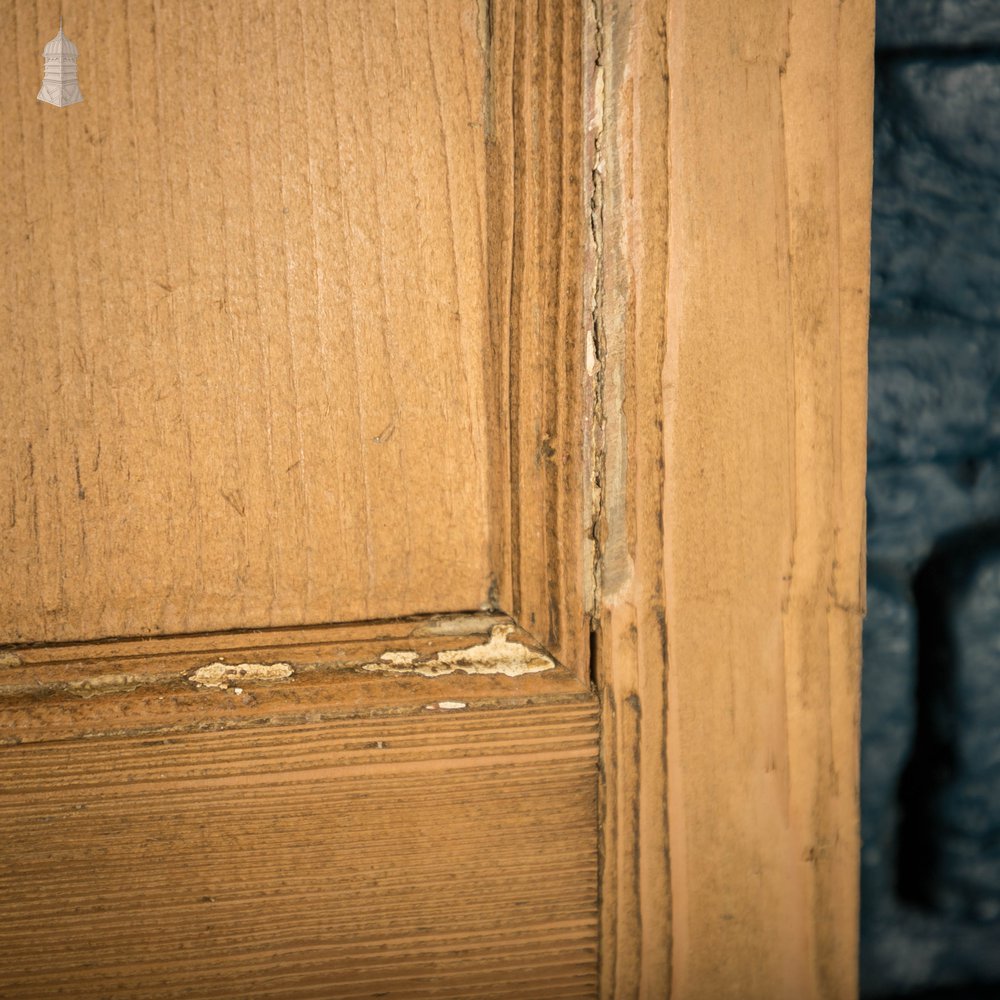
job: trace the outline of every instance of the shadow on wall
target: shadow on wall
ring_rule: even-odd
[[[862,907],[861,990],[863,997],[1000,998],[1000,0],[879,0],[877,26],[875,176],[873,216],[869,510],[869,612],[865,627],[862,724]]]

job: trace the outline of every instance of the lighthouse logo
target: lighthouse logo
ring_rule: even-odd
[[[63,33],[61,17],[59,32],[44,48],[44,76],[41,88],[37,96],[38,100],[60,107],[83,101],[77,78],[77,64],[78,51],[76,47]]]

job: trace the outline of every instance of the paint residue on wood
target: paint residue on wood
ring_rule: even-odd
[[[488,642],[460,649],[439,651],[423,659],[416,652],[395,650],[382,653],[378,661],[363,664],[363,670],[400,674],[417,674],[428,678],[459,672],[470,674],[500,674],[513,677],[554,669],[555,662],[543,653],[508,638],[515,628],[509,624],[493,626]]]
[[[255,682],[269,682],[287,680],[294,676],[294,669],[289,663],[250,663],[228,664],[218,661],[196,669],[190,674],[188,679],[197,686],[227,689],[231,683],[247,684]]]

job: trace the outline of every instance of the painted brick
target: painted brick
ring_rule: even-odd
[[[1000,994],[1000,490],[1000,0],[881,0],[877,6],[876,118],[872,261],[872,305],[869,434],[869,614],[865,625],[862,722],[862,901],[861,994],[881,1000],[912,995],[971,998]],[[906,767],[916,749],[919,767]]]
[[[876,319],[872,325],[870,347],[869,462],[873,464],[937,460],[946,463],[990,456],[1000,450],[1000,329],[964,323],[953,318],[914,312]]]
[[[1000,45],[1000,7],[995,0],[881,0],[876,5],[876,44],[879,49],[894,49],[920,47],[975,47],[987,45]]]
[[[1000,454],[977,461],[929,462],[912,464],[874,465],[868,471],[868,556],[873,565],[894,566],[899,573],[914,574],[938,543],[947,537],[993,519],[1000,513]]]
[[[880,72],[876,98],[872,295],[876,314],[885,310],[933,311],[982,323],[1000,323],[1000,148],[995,137],[1000,136],[1000,59],[951,60],[891,59]]]
[[[942,795],[941,810],[942,821],[938,905],[942,911],[963,919],[1000,923],[1000,719],[1000,547],[981,555],[975,546],[970,576],[964,581],[965,566],[957,567],[952,631],[955,665],[953,715],[955,773]]]
[[[868,611],[864,628],[864,667],[862,675],[862,725],[861,788],[863,849],[862,856],[862,880],[864,897],[868,905],[883,908],[893,899],[896,862],[895,844],[897,819],[896,799],[900,776],[911,749],[915,733],[916,633],[916,621],[912,598],[907,585],[875,577],[868,582]]]

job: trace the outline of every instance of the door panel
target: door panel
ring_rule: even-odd
[[[67,109],[36,102],[42,47],[58,27],[58,4],[3,4],[3,36],[18,43],[0,70],[6,101],[0,159],[0,219],[8,252],[2,272],[4,378],[0,401],[0,494],[6,498],[0,540],[10,583],[0,604],[0,642],[62,640],[358,620],[476,608],[486,602],[496,570],[490,564],[487,436],[503,408],[488,390],[485,228],[484,51],[479,7],[469,2],[196,4],[93,3],[67,13],[66,31],[78,47],[83,103]]]
[[[333,997],[537,998],[594,996],[596,986],[596,708],[590,699],[570,704],[387,717],[140,738],[130,737],[8,747],[0,757],[0,825],[5,833],[0,900],[0,993],[9,998],[125,996],[166,998]]]
[[[450,0],[316,0],[223,4],[101,2],[67,15],[66,32],[77,45],[83,103],[62,109],[36,103],[41,48],[59,23],[57,7],[43,0],[35,11],[0,0],[0,17],[18,53],[0,66],[10,112],[2,117],[3,335],[1,488],[9,509],[0,529],[5,565],[0,612],[0,995],[30,997],[593,997],[597,987],[597,702],[589,681],[587,595],[595,576],[584,410],[582,8]]]
[[[873,14],[870,0],[631,0],[560,3],[489,0],[100,1],[66,13],[85,101],[62,110],[36,103],[42,48],[59,19],[55,0],[0,0],[0,236],[0,432],[0,994],[5,996],[698,997],[852,997],[856,985],[857,669],[863,599],[865,352]]]
[[[340,719],[384,713],[423,715],[443,702],[457,710],[593,698],[589,687],[502,613],[419,617],[376,623],[89,643],[51,644],[0,650],[0,746],[90,739],[99,736],[147,734]]]

